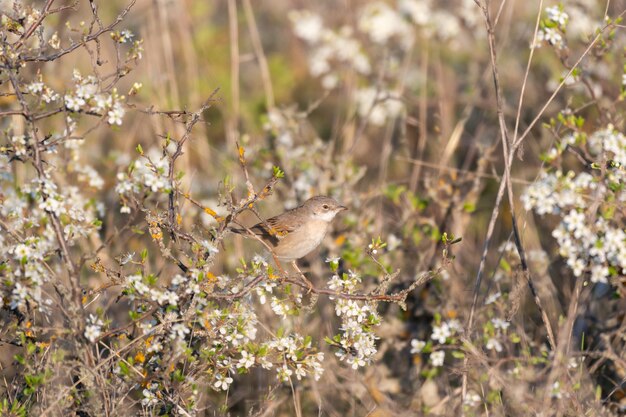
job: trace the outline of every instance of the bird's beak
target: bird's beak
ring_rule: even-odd
[[[348,209],[348,208],[344,206],[340,206],[338,207],[339,211],[349,210]]]

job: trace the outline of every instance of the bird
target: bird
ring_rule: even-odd
[[[338,213],[348,209],[331,197],[319,195],[308,199],[301,205],[276,216],[260,222],[249,228],[230,228],[233,232],[244,235],[252,233],[266,244],[272,250],[272,255],[280,261],[292,262],[296,268],[295,261],[305,256],[319,246],[330,228],[330,224]]]

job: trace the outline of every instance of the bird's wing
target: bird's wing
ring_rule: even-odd
[[[283,238],[290,233],[300,228],[303,221],[293,210],[284,213],[278,216],[273,217],[261,222],[250,228],[251,231],[275,245]]]
[[[295,216],[289,215],[292,213],[283,213],[282,215],[270,218],[257,224],[250,229],[256,232],[258,230],[264,234],[274,235],[280,238],[299,228],[301,221]]]

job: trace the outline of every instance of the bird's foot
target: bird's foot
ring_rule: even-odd
[[[308,280],[304,274],[299,268],[297,265],[296,261],[293,261],[292,264],[293,268],[299,273],[301,279],[305,284],[308,288],[307,295],[308,295],[313,291],[314,287],[310,280]]]

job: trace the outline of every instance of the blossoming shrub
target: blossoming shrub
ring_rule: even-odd
[[[291,4],[276,18],[271,7],[245,1],[221,5],[191,2],[194,14],[177,4],[151,4],[159,18],[143,26],[135,4],[79,2],[72,9],[53,1],[42,4],[14,1],[0,20],[0,265],[2,394],[0,415],[261,415],[278,410],[286,415],[456,415],[601,414],[617,410],[622,378],[624,342],[615,301],[621,299],[626,258],[623,213],[626,146],[620,112],[624,96],[621,26],[590,1],[547,6],[538,19],[536,36],[532,36],[533,5],[515,5],[515,20],[505,4],[495,33],[486,32],[483,12],[474,1],[364,1],[335,14],[327,10],[306,10]],[[525,164],[513,163],[514,194],[545,228],[525,227],[520,248],[509,235],[509,213],[505,209],[486,261],[486,278],[471,300],[493,194],[490,181],[500,181],[503,168],[498,149],[497,110],[511,124],[511,110],[493,108],[491,80],[481,72],[491,64],[487,46],[490,36],[506,39],[506,47],[497,46],[509,105],[518,97],[529,52],[535,54],[521,118],[523,130],[562,82],[567,87],[539,117],[547,122],[534,143],[525,138]],[[315,194],[331,194],[348,207],[318,252],[298,262],[307,275],[276,262],[259,242],[243,244],[228,231],[292,207]],[[206,45],[217,51],[225,44],[220,21],[242,36],[248,25],[252,54],[230,34],[231,64],[202,75],[205,84],[190,81]],[[243,86],[262,84],[266,94],[275,88],[278,105],[268,98],[260,106],[244,88],[239,103],[224,103],[227,89],[234,94],[240,67]],[[285,45],[265,45],[270,30],[279,30],[306,59],[293,58]],[[188,87],[181,96],[205,94],[199,102],[172,109],[176,82]],[[280,70],[299,75],[304,93],[275,75]],[[270,79],[255,79],[259,71],[245,71],[251,63],[268,66]],[[187,19],[203,30],[209,21],[221,29],[184,32]],[[255,39],[254,11],[259,21],[261,50]],[[147,33],[146,43],[129,30]],[[525,293],[529,282],[537,305]],[[556,343],[547,325],[557,328]],[[222,118],[233,122],[220,131]],[[582,65],[571,59],[585,53]],[[167,20],[176,30],[160,27]]]

